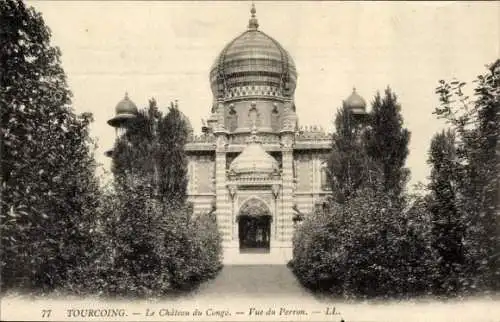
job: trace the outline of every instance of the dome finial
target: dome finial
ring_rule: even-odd
[[[257,30],[259,26],[258,21],[256,17],[256,10],[254,2],[252,2],[251,11],[250,9],[251,15],[251,19],[250,17],[248,28],[251,30]]]
[[[353,93],[356,93],[356,88],[357,87],[353,86]]]
[[[124,99],[128,100],[129,99],[128,92],[129,91],[125,91]]]

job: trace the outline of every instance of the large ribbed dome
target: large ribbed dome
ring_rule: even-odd
[[[258,23],[255,17],[255,7],[252,7],[252,14],[247,31],[246,31],[226,45],[215,61],[210,72],[210,78],[212,91],[215,97],[224,99],[250,96],[263,96],[292,97],[295,90],[297,78],[295,65],[291,56],[278,42],[258,29]]]

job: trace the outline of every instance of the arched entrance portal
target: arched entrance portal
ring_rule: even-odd
[[[244,203],[240,209],[238,216],[238,227],[240,251],[246,252],[261,251],[269,251],[270,247],[271,229],[271,225],[272,217],[268,207],[261,199],[253,198]]]

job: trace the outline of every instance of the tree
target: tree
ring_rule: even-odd
[[[111,294],[163,295],[176,290],[190,289],[208,278],[215,276],[221,266],[221,240],[216,222],[209,215],[192,219],[193,209],[187,202],[187,159],[184,149],[190,130],[188,121],[178,108],[177,103],[171,103],[168,111],[165,115],[158,110],[155,99],[151,99],[148,109],[140,112],[134,121],[130,123],[125,134],[116,140],[113,156],[113,171],[115,182],[112,203],[112,215],[106,222],[105,234],[112,240],[110,255],[112,259],[108,267],[103,269],[105,275],[109,276],[105,289]]]
[[[332,138],[332,151],[329,158],[330,183],[334,192],[334,197],[337,202],[343,202],[353,196],[358,189],[365,183],[368,178],[368,160],[361,138],[363,126],[357,122],[349,109],[344,105],[337,113],[335,120],[335,124],[336,130]]]
[[[369,127],[365,133],[365,139],[367,152],[372,162],[381,169],[383,190],[395,197],[399,198],[404,190],[407,181],[409,177],[409,171],[404,166],[409,153],[408,146],[410,138],[410,132],[405,128],[403,128],[403,119],[401,113],[401,108],[394,93],[388,87],[383,98],[378,92],[373,102],[370,117]]]
[[[187,160],[184,150],[189,132],[189,125],[187,120],[178,108],[177,104],[171,103],[168,113],[164,115],[159,111],[155,100],[151,98],[147,111],[141,111],[134,121],[130,124],[125,135],[116,141],[113,158],[113,172],[116,178],[122,180],[133,173],[143,178],[148,178],[148,183],[155,192],[158,199],[164,202],[170,202],[182,205],[186,200],[187,190]]]
[[[429,207],[432,217],[432,242],[439,255],[439,273],[436,280],[438,292],[455,293],[463,289],[463,277],[465,261],[465,248],[463,244],[465,229],[463,218],[457,202],[459,180],[457,168],[457,157],[455,147],[455,136],[452,131],[448,130],[435,135],[431,142],[428,163],[432,166],[429,187],[430,194]]]
[[[156,174],[155,171],[156,161],[154,148],[155,142],[155,130],[154,126],[157,120],[160,115],[152,112],[156,110],[156,102],[150,99],[150,105],[148,111],[140,111],[134,120],[129,122],[126,131],[124,135],[116,139],[113,151],[112,170],[117,188],[126,192],[128,187],[132,187],[129,181],[134,180],[137,178],[146,179],[151,190],[150,194],[154,189],[153,185],[156,184],[155,178]]]
[[[332,213],[320,213],[308,216],[294,236],[294,256],[292,264],[294,272],[302,283],[309,288],[349,297],[393,297],[410,296],[429,293],[433,270],[434,254],[430,246],[429,232],[431,227],[428,213],[420,200],[416,200],[408,210],[404,211],[388,202],[389,196],[382,191],[377,191],[370,188],[363,188],[356,197],[351,198],[342,204],[334,204]]]
[[[430,243],[430,216],[424,200],[403,193],[408,173],[404,166],[408,151],[409,132],[402,128],[402,119],[395,95],[388,89],[384,98],[377,94],[368,123],[359,123],[345,107],[337,113],[335,134],[333,140],[330,168],[333,178],[332,189],[340,192],[336,203],[324,212],[308,216],[294,236],[294,258],[291,264],[299,280],[307,287],[351,297],[397,297],[428,293],[434,276],[434,264],[436,257]]]
[[[88,127],[93,117],[89,114],[76,115],[71,107],[71,93],[66,83],[66,78],[60,62],[61,53],[57,47],[50,46],[51,34],[41,15],[32,8],[27,8],[22,1],[8,0],[0,3],[0,104],[1,134],[0,147],[1,163],[0,186],[1,192],[2,280],[3,287],[19,287],[51,289],[70,283],[70,279],[77,278],[92,248],[93,214],[98,202],[98,183],[94,174],[95,166],[92,151],[94,143],[89,136]]]
[[[457,136],[456,148],[459,167],[458,168],[461,179],[457,190],[460,194],[459,207],[465,215],[464,220],[466,240],[468,247],[468,267],[469,275],[475,277],[470,280],[471,288],[480,289],[500,286],[499,257],[500,252],[499,241],[500,226],[499,219],[499,182],[500,158],[498,141],[500,124],[500,99],[499,72],[500,60],[497,60],[486,73],[477,77],[475,81],[476,85],[472,98],[464,93],[466,83],[456,80],[449,82],[441,80],[436,92],[439,96],[440,104],[435,110],[435,114],[449,123]]]
[[[189,133],[189,125],[187,119],[179,110],[176,104],[171,104],[169,112],[159,123],[158,133],[159,153],[158,160],[160,179],[160,184],[159,191],[163,201],[174,201],[179,204],[185,204],[187,195],[187,158],[184,149]]]

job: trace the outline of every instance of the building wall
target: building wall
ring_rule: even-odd
[[[324,200],[331,193],[329,190],[329,186],[326,181],[326,177],[322,173],[326,166],[326,162],[328,154],[326,152],[304,151],[294,153],[296,177],[295,201],[298,209],[305,214],[309,214],[313,212],[316,203]]]
[[[304,151],[289,151],[282,154],[284,167],[282,170],[281,187],[277,200],[273,194],[270,186],[254,189],[250,187],[238,189],[233,199],[228,192],[227,185],[226,170],[228,165],[225,157],[226,153],[218,152],[218,166],[217,166],[215,154],[193,155],[188,156],[188,172],[189,180],[188,187],[189,201],[193,203],[195,215],[202,215],[208,213],[217,204],[218,222],[225,241],[234,241],[238,239],[236,218],[239,208],[248,199],[254,197],[260,198],[268,205],[273,218],[271,233],[272,240],[287,242],[291,241],[294,229],[292,218],[295,212],[291,209],[295,204],[304,215],[312,213],[316,203],[325,199],[331,192],[325,188],[325,178],[322,174],[322,170],[326,165],[327,151],[319,152],[312,150]]]
[[[252,128],[252,122],[249,112],[251,109],[254,102],[257,114],[256,125],[260,133],[261,132],[271,132],[279,130],[280,122],[280,116],[283,111],[283,102],[278,100],[274,100],[258,98],[252,101],[243,100],[235,101],[227,105],[224,116],[226,129],[231,132],[248,131]]]
[[[215,201],[215,160],[213,155],[188,155],[188,201],[193,203],[194,213],[195,216],[208,213],[212,208]]]

